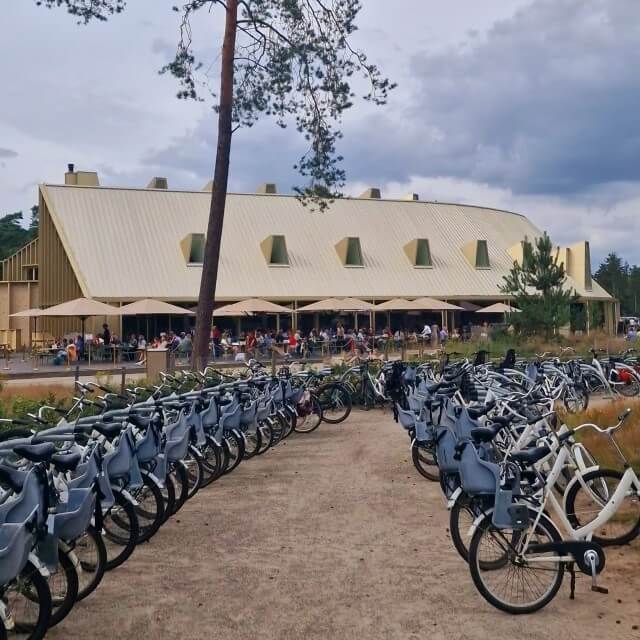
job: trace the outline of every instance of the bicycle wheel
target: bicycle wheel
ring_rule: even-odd
[[[203,475],[202,457],[197,449],[192,445],[190,444],[188,452],[183,461],[186,468],[188,481],[188,492],[187,499],[191,499],[198,491],[202,485]]]
[[[15,580],[0,591],[6,610],[6,614],[11,616],[14,626],[10,638],[25,640],[41,640],[45,635],[49,627],[52,603],[48,582],[31,562],[28,562],[20,574]]]
[[[577,528],[587,525],[597,517],[614,493],[623,476],[622,472],[610,469],[594,469],[583,474],[580,482],[573,483],[566,496],[566,510],[567,516],[573,527]],[[620,505],[611,518],[593,534],[593,541],[597,542],[603,546],[608,546],[628,544],[640,535],[640,494],[638,490],[630,489],[624,496]]]
[[[58,550],[58,567],[55,573],[51,574],[48,580],[52,606],[51,616],[49,622],[50,628],[62,621],[70,612],[76,601],[79,589],[79,584],[78,575],[72,561],[67,552],[60,548]]]
[[[131,556],[136,546],[139,533],[139,525],[134,506],[120,492],[114,493],[115,503],[103,517],[103,526],[102,535],[107,555],[106,570],[111,570],[121,565]]]
[[[640,392],[640,384],[637,378],[630,376],[624,383],[616,387],[620,394],[626,397],[632,397],[637,396]]]
[[[568,412],[573,414],[583,412],[588,408],[589,400],[589,394],[583,386],[574,386],[572,387],[567,387],[563,399],[565,407]]]
[[[467,562],[469,557],[468,550],[468,544],[469,540],[468,533],[473,523],[481,512],[474,500],[465,494],[461,494],[454,503],[450,511],[450,524],[449,529],[452,541],[460,556]]]
[[[433,449],[414,441],[411,450],[413,464],[421,475],[430,481],[437,482],[440,480],[440,474]]]
[[[261,455],[265,453],[272,446],[274,439],[274,435],[272,427],[269,421],[266,420],[259,424],[258,429],[260,432],[260,447],[257,452],[257,455]]]
[[[260,450],[261,446],[261,435],[260,430],[256,428],[255,431],[247,431],[245,434],[245,451],[243,456],[245,460],[249,459],[257,455]]]
[[[298,405],[298,415],[293,417],[294,430],[298,433],[309,433],[318,428],[322,421],[323,410],[319,400],[315,395],[311,395],[302,405]]]
[[[244,439],[233,431],[229,431],[224,437],[223,444],[227,449],[229,457],[228,465],[224,471],[224,475],[233,471],[240,463],[244,454]]]
[[[525,540],[529,540],[529,545],[561,541],[561,536],[551,521],[542,514],[533,530],[497,529],[492,522],[492,515],[488,514],[478,525],[469,544],[468,561],[474,584],[485,600],[498,609],[513,614],[531,613],[541,609],[554,598],[562,583],[564,572],[564,564],[555,558],[562,557],[558,552],[522,553],[522,548]],[[531,522],[535,522],[535,513],[531,511]]]
[[[168,475],[166,476],[161,492],[163,498],[164,508],[164,514],[163,525],[175,511],[175,506],[176,498],[174,485]]]
[[[143,486],[134,493],[134,497],[138,503],[135,507],[135,512],[138,520],[139,528],[137,542],[140,543],[149,540],[159,529],[162,524],[165,520],[165,516],[164,512],[165,508],[163,496],[160,488],[153,479],[146,475],[143,475]]]
[[[322,420],[327,423],[332,424],[337,424],[343,422],[350,414],[353,406],[351,395],[348,389],[343,385],[339,383],[327,383],[318,388],[317,393],[322,409]]]
[[[177,513],[182,507],[188,498],[188,491],[189,487],[188,476],[186,468],[181,462],[171,463],[170,472],[167,479],[172,482],[175,496],[174,509],[173,514]]]
[[[202,487],[207,486],[217,479],[221,473],[221,452],[220,447],[214,442],[213,438],[207,437],[207,443],[199,450],[202,457],[203,476],[202,481]]]
[[[85,598],[93,592],[98,587],[105,573],[107,558],[107,554],[104,542],[101,535],[97,532],[93,526],[89,526],[86,532],[73,543],[73,553],[76,557],[79,565],[77,569],[79,584],[77,599],[79,601]]]

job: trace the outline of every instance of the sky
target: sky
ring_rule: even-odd
[[[475,204],[522,212],[560,244],[590,239],[594,265],[612,250],[631,263],[640,263],[640,84],[636,78],[640,57],[640,3],[636,0],[481,0],[364,0],[354,41],[398,86],[385,106],[376,108],[358,101],[344,119],[340,148],[348,181],[345,193],[356,196],[368,187],[379,187],[386,198],[417,191],[421,199]],[[0,214],[29,209],[36,201],[39,182],[61,182],[68,163],[98,172],[103,185],[145,186],[152,176],[167,176],[171,188],[202,188],[212,174],[216,125],[211,103],[177,101],[175,80],[157,72],[171,57],[178,39],[179,16],[170,10],[175,0],[129,0],[127,11],[107,22],[82,26],[62,11],[37,8],[34,0],[2,0],[0,75],[4,80],[0,108]],[[252,191],[263,182],[275,182],[282,193],[303,182],[292,168],[306,147],[294,128],[282,129],[266,118],[254,127],[234,133],[230,190]],[[220,13],[203,14],[194,26],[194,43],[215,78],[222,22]]]

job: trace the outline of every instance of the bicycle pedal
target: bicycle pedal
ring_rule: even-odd
[[[608,588],[596,585],[592,585],[591,590],[598,593],[603,594],[608,594],[609,592]]]

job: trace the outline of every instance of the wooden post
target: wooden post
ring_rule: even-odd
[[[275,376],[276,372],[276,352],[274,348],[272,346],[271,353],[271,370],[272,376]]]
[[[79,380],[79,365],[76,365],[74,373],[74,382],[78,382]]]
[[[126,368],[123,366],[121,369],[121,377],[120,394],[124,396],[126,385]]]

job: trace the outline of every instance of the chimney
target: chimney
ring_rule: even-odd
[[[166,177],[153,177],[147,185],[146,188],[149,189],[161,189],[168,190],[168,181]]]
[[[97,172],[89,171],[76,171],[73,162],[68,165],[68,170],[65,174],[65,184],[75,186],[90,186],[95,187],[99,186],[99,181]]]
[[[381,199],[381,193],[379,188],[368,188],[358,197],[368,199]]]
[[[275,183],[264,183],[257,188],[256,193],[261,194],[277,194],[277,187]]]
[[[419,201],[419,194],[415,193],[409,193],[405,195],[403,199],[409,201]]]
[[[65,174],[65,185],[77,185],[77,176],[75,172],[75,165],[72,163],[68,163],[68,170]]]

